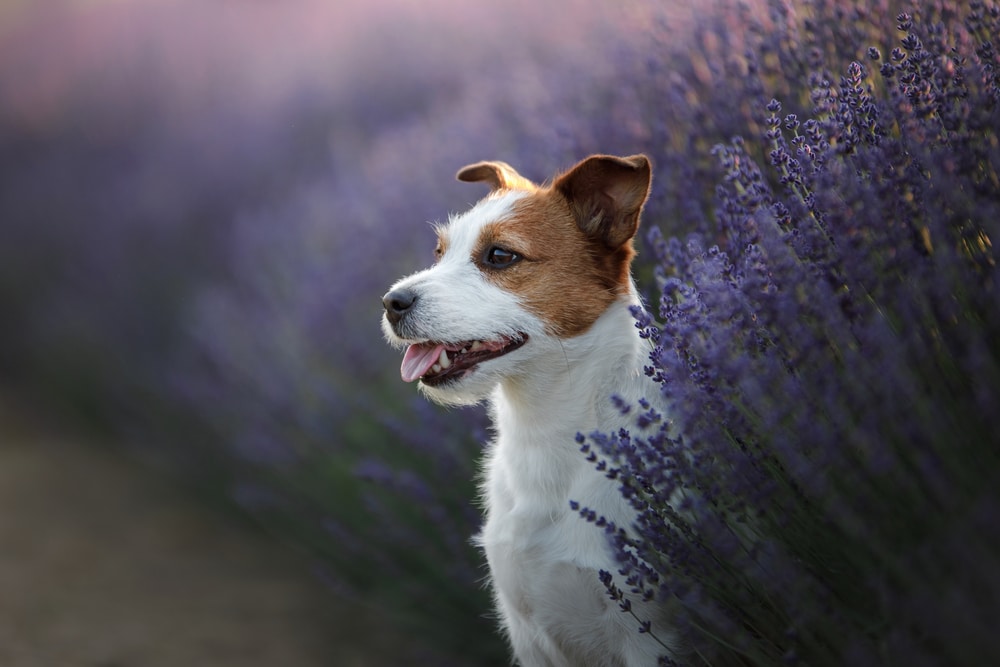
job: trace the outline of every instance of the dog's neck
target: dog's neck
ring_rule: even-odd
[[[534,366],[531,373],[507,378],[498,386],[491,400],[494,422],[502,440],[511,440],[521,447],[566,447],[574,450],[576,433],[587,435],[597,429],[605,429],[617,422],[620,411],[611,400],[614,395],[633,405],[657,389],[642,372],[646,352],[629,309],[639,300],[631,294],[615,302],[586,333],[552,346],[552,350]]]
[[[647,352],[628,307],[639,301],[632,295],[614,303],[586,333],[553,346],[553,350],[537,361],[530,374],[506,378],[493,393],[490,406],[497,437],[490,456],[494,479],[502,480],[501,484],[486,485],[490,513],[504,513],[519,508],[524,521],[542,526],[570,510],[568,501],[582,480],[600,474],[581,452],[576,439],[577,434],[589,435],[594,432],[613,433],[631,426],[631,415],[623,415],[611,398],[617,396],[632,405],[657,391],[655,384],[641,372]]]

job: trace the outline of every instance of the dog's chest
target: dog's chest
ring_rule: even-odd
[[[559,428],[558,424],[534,424],[534,428],[526,428],[520,423],[506,423],[500,410],[497,438],[486,462],[484,494],[488,514],[479,540],[486,553],[495,591],[507,610],[529,620],[561,613],[551,608],[577,598],[578,605],[596,606],[593,613],[602,613],[606,596],[598,589],[597,570],[614,570],[615,563],[604,532],[582,518],[571,506],[571,501],[593,509],[619,525],[629,525],[632,520],[631,510],[611,482],[580,453],[574,439],[577,429]],[[600,420],[593,414],[580,425],[580,431],[592,430]],[[617,428],[618,424],[602,423],[602,427]]]

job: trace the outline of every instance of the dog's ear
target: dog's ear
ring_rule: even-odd
[[[599,238],[608,248],[617,249],[633,238],[637,231],[641,209],[648,196],[651,180],[651,165],[645,154],[622,157],[595,155],[585,159],[555,180],[553,187],[567,199],[577,223],[581,230],[591,238]]]
[[[534,183],[520,175],[515,169],[505,162],[497,161],[485,161],[465,166],[457,172],[456,177],[459,181],[470,182],[487,182],[491,187],[491,192],[503,189],[513,189],[533,191],[538,188]]]

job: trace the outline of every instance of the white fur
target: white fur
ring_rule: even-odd
[[[448,225],[448,251],[438,263],[395,284],[418,292],[419,304],[398,336],[383,319],[385,334],[392,343],[486,339],[523,332],[530,336],[524,347],[482,364],[462,381],[437,388],[421,386],[428,397],[443,404],[466,404],[488,399],[497,436],[486,458],[482,491],[487,519],[477,539],[488,558],[497,610],[519,663],[525,667],[632,666],[655,665],[664,648],[648,634],[639,634],[637,621],[610,599],[598,578],[599,569],[617,573],[618,568],[603,531],[582,519],[569,505],[572,499],[626,528],[634,522],[634,513],[612,482],[580,453],[575,434],[638,428],[614,407],[609,397],[617,395],[632,403],[659,395],[657,387],[641,372],[646,353],[628,308],[639,301],[634,290],[619,299],[583,334],[566,340],[546,333],[545,322],[522,307],[516,297],[491,283],[470,259],[483,224],[504,218],[519,194],[508,192],[486,199]],[[672,642],[672,635],[656,618],[653,631],[660,640]],[[643,619],[654,613],[653,606],[634,601],[634,611]]]
[[[478,539],[487,554],[497,603],[516,655],[525,667],[540,665],[655,665],[664,648],[647,636],[638,633],[636,620],[618,609],[596,577],[599,570],[618,572],[604,534],[569,508],[572,499],[623,527],[631,526],[635,514],[611,482],[581,454],[575,441],[576,433],[616,432],[623,427],[635,430],[636,426],[610,403],[613,393],[634,404],[642,397],[656,395],[640,370],[644,354],[625,300],[619,300],[583,336],[563,341],[535,360],[534,371],[529,377],[504,379],[491,396],[491,410],[498,436],[487,457],[483,490],[487,512],[486,522]],[[661,639],[669,639],[665,627],[653,629]],[[642,604],[634,604],[637,614],[649,613]]]
[[[513,203],[523,195],[517,192],[508,192],[501,196],[486,198],[460,217],[451,219],[448,226],[449,251],[433,266],[396,282],[391,289],[408,288],[420,294],[420,306],[405,321],[402,339],[383,317],[383,332],[389,341],[398,346],[427,340],[450,341],[484,340],[525,333],[534,338],[543,335],[544,323],[523,309],[514,296],[490,284],[471,260],[483,224],[509,216]],[[478,403],[486,398],[504,374],[528,366],[525,349],[480,365],[476,372],[461,381],[440,389],[420,384],[420,389],[433,401],[446,405],[466,405]]]

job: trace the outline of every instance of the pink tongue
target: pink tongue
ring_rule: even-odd
[[[411,382],[420,378],[439,360],[440,354],[444,347],[443,345],[425,344],[413,344],[408,347],[404,355],[401,367],[401,376],[404,382]]]

